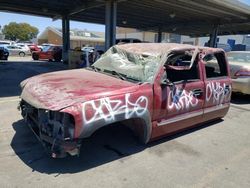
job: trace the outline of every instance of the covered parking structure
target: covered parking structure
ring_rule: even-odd
[[[215,45],[217,35],[242,34],[250,34],[250,7],[236,0],[153,0],[73,0],[55,0],[51,1],[47,0],[11,0],[0,0],[0,10],[48,17],[55,19],[62,19],[63,47],[63,60],[68,61],[69,39],[69,21],[71,20],[101,24],[105,24],[105,45],[106,49],[113,45],[115,42],[116,26],[136,28],[141,30],[154,31],[158,32],[158,41],[160,42],[162,32],[166,32],[192,36],[205,36],[210,35],[210,47]]]

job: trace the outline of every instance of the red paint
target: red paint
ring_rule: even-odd
[[[40,50],[34,51],[32,52],[32,56],[34,60],[42,60],[46,59],[47,60],[53,60],[60,61],[62,57],[62,47],[60,46],[50,46],[48,50],[44,51],[39,49]]]
[[[31,52],[36,52],[34,51],[39,52],[42,50],[35,44],[28,44],[28,48],[29,47]]]
[[[83,69],[79,69],[77,70],[61,71],[57,72],[49,73],[33,77],[24,81],[25,85],[22,95],[28,95],[28,102],[32,104],[35,103],[39,104],[43,109],[59,110],[74,104],[103,97],[108,96],[123,94],[129,92],[133,92],[139,89],[138,85],[118,79],[114,77],[91,71]]]

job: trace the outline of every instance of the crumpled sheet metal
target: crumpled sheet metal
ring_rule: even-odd
[[[179,51],[183,51],[193,49],[194,51],[197,47],[200,51],[203,51],[204,49],[208,52],[222,51],[224,50],[217,48],[204,47],[191,45],[187,44],[169,43],[128,43],[130,44],[117,45],[115,46],[119,46],[119,48],[127,51],[128,52],[134,53],[137,54],[147,54],[153,56],[161,56],[165,54],[167,54],[171,51],[175,51],[175,50]]]
[[[161,63],[165,63],[168,58],[169,52],[180,51],[186,51],[192,55],[193,54],[192,60],[191,67],[197,54],[204,49],[207,52],[216,50],[212,48],[194,46],[185,44],[167,43],[130,43],[128,44],[116,45],[112,47],[99,59],[94,64],[94,66],[103,70],[111,70],[128,76],[128,77],[136,79],[142,82],[153,82],[154,77]],[[206,54],[202,54],[203,56]]]

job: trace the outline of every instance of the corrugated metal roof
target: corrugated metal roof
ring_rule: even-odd
[[[246,34],[250,33],[250,7],[236,0],[163,0],[117,0],[117,26],[137,28],[143,30],[152,30],[156,31],[160,27],[162,31],[187,35],[205,35],[211,32],[214,25],[220,25],[219,34]],[[94,23],[105,24],[105,0],[55,0],[51,1],[45,0],[10,0],[0,0],[0,9],[4,11],[11,11],[28,14],[50,17],[54,19],[60,18],[63,15],[68,14],[72,20]]]

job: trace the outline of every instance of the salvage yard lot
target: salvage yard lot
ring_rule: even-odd
[[[67,69],[64,64],[53,62],[8,62],[0,64],[0,168],[0,177],[1,187],[38,187],[49,187],[53,186],[60,187],[138,187],[250,187],[250,125],[249,121],[250,111],[250,101],[249,96],[241,96],[237,95],[233,97],[232,104],[229,112],[223,120],[214,122],[195,129],[142,146],[128,129],[119,125],[102,129],[88,139],[84,140],[80,157],[74,157],[62,159],[51,159],[45,154],[41,145],[25,124],[17,108],[19,100],[20,89],[18,86],[19,82],[28,77],[41,73]]]

